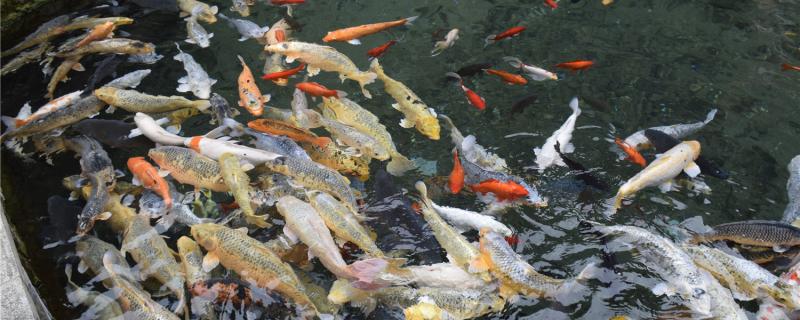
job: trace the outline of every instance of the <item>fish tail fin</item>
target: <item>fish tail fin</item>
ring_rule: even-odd
[[[237,57],[243,67],[247,67],[247,65],[244,60],[241,56],[242,55],[237,55]]]
[[[357,82],[358,82],[361,88],[362,93],[366,98],[371,99],[372,97],[370,93],[365,87],[367,85],[373,83],[378,76],[378,74],[371,72],[363,72],[362,74],[358,76]],[[377,61],[377,58],[376,60],[373,61]]]
[[[403,25],[410,26],[411,26],[415,20],[416,20],[420,17],[418,16],[413,16],[405,19],[405,24]]]
[[[512,67],[517,68],[521,68],[523,65],[522,61],[519,58],[508,56],[504,57],[503,56],[503,60],[509,63]]]
[[[786,71],[792,69],[791,65],[787,64],[789,63],[784,63],[780,65],[782,66],[781,67],[782,71]]]
[[[6,116],[2,116],[2,123],[6,125],[8,128],[8,130],[12,130],[17,128],[17,119],[12,117]]]
[[[573,113],[573,114],[580,115],[581,111],[581,110],[579,107],[579,100],[577,96],[575,97],[573,97],[569,104],[569,107],[572,109]]]
[[[175,314],[180,315],[182,314],[186,316],[188,320],[189,312],[188,305],[186,299],[186,295],[184,290],[180,290],[178,295],[179,295],[178,299],[179,299],[173,311]]]
[[[621,208],[623,198],[624,198],[622,194],[618,193],[616,193],[618,194],[614,197],[608,200],[606,204],[606,215],[610,217],[611,216],[616,213],[616,211],[620,208]]]
[[[379,274],[385,270],[389,264],[385,259],[377,258],[371,258],[365,260],[357,261],[347,267],[347,269],[352,276],[357,279],[357,280],[352,283],[353,287],[360,289],[376,289],[385,286],[377,283],[375,281]]]
[[[716,114],[718,110],[716,109],[712,109],[707,115],[706,119],[702,122],[705,124],[707,124],[710,122],[714,119]]]
[[[493,34],[485,38],[485,43],[484,48],[488,47],[490,44],[494,43],[494,38],[497,36]]]
[[[450,77],[455,79],[459,81],[459,82],[463,84],[463,78],[458,74],[454,72],[449,72],[445,73],[445,75],[446,77]]]
[[[415,164],[410,160],[401,154],[396,153],[391,156],[391,159],[387,166],[387,171],[391,174],[395,176],[402,176],[406,172],[415,168],[416,168]]]
[[[380,64],[378,58],[374,58],[376,59],[373,59],[371,63],[370,62],[369,70],[377,74],[377,75],[384,76],[385,74],[383,68]]]

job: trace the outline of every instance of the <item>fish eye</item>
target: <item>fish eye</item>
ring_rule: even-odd
[[[703,289],[699,288],[694,288],[693,291],[693,295],[691,295],[695,298],[698,298],[706,293],[707,292]]]

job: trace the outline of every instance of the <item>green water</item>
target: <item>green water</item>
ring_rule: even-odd
[[[320,42],[326,32],[343,27],[420,15],[414,25],[366,37],[360,47],[338,42],[332,45],[365,70],[368,65],[366,51],[391,39],[401,39],[380,61],[389,75],[411,87],[431,108],[452,118],[462,133],[477,135],[478,142],[505,158],[514,172],[530,178],[551,201],[547,209],[515,209],[500,218],[520,235],[516,250],[538,270],[555,277],[574,276],[589,263],[599,263],[602,245],[577,231],[578,219],[588,218],[615,224],[637,225],[668,235],[678,234],[671,225],[699,215],[707,225],[750,219],[780,219],[786,200],[786,163],[800,152],[800,72],[780,72],[780,63],[800,64],[800,3],[796,1],[678,1],[618,0],[608,8],[595,1],[561,1],[558,10],[551,10],[538,1],[311,1],[293,11],[303,28],[292,35],[301,41]],[[712,190],[707,196],[679,190],[664,194],[653,188],[641,192],[609,222],[602,215],[601,204],[615,192],[580,197],[567,169],[553,166],[542,174],[522,168],[534,165],[533,147],[541,146],[569,115],[568,101],[574,96],[588,97],[581,100],[582,113],[572,140],[577,150],[569,156],[595,171],[597,175],[615,187],[634,175],[640,168],[619,158],[605,139],[613,135],[622,137],[650,126],[701,121],[712,107],[720,110],[715,120],[693,137],[703,144],[702,154],[729,170],[732,177],[726,181],[705,177]],[[46,198],[52,194],[68,194],[60,185],[61,178],[81,171],[70,153],[57,156],[54,168],[39,160],[33,164],[23,163],[4,150],[2,167],[9,214],[27,248],[26,258],[37,285],[56,318],[76,317],[82,311],[70,308],[62,291],[66,281],[51,252],[42,249],[36,235],[46,213]],[[591,280],[577,303],[564,307],[545,299],[523,298],[487,318],[572,318],[601,319],[621,314],[650,319],[677,308],[678,302],[651,294],[649,290],[659,279],[628,254],[620,254],[613,285]],[[441,141],[431,141],[416,132],[398,127],[401,115],[389,106],[393,102],[378,83],[368,86],[374,99],[363,99],[354,81],[340,82],[335,74],[323,73],[312,80],[349,93],[351,98],[380,117],[389,130],[400,151],[411,158],[436,162],[436,174],[445,176],[451,168],[451,143],[444,129]],[[185,23],[172,13],[153,13],[143,16],[136,8],[136,24],[121,28],[137,39],[154,42],[164,59],[152,66],[121,65],[119,73],[148,67],[154,70],[138,89],[151,94],[176,95],[177,79],[185,74],[181,65],[171,57],[177,52],[173,43],[186,38]],[[443,74],[471,63],[494,61],[497,69],[512,70],[500,58],[514,55],[527,63],[553,70],[556,63],[580,59],[595,60],[595,67],[581,73],[560,73],[558,82],[531,82],[525,86],[510,86],[489,75],[468,78],[465,84],[485,97],[488,108],[481,113],[469,105],[460,88],[444,79]],[[241,69],[235,55],[242,55],[255,73],[261,74],[262,46],[252,40],[238,42],[239,35],[222,21],[204,27],[215,34],[208,49],[180,43],[218,82],[212,90],[236,102],[236,80]],[[3,79],[3,115],[13,114],[26,100],[41,106],[47,81],[36,67],[30,65]],[[436,35],[453,28],[461,29],[459,41],[438,57],[429,57]],[[277,22],[284,10],[258,2],[249,19],[261,25]],[[262,91],[273,95],[270,105],[288,108],[293,88],[259,82]],[[88,57],[83,61],[89,72],[71,74],[72,80],[59,86],[57,95],[83,88],[93,63],[102,57]],[[485,37],[519,24],[528,28],[518,37],[483,48]],[[472,196],[442,197],[436,202],[477,210],[481,208]],[[188,120],[183,135],[203,134],[210,128],[206,115]],[[533,93],[539,100],[520,114],[510,115],[512,102]],[[145,150],[110,150],[117,168],[123,169],[126,157],[145,154]],[[424,175],[412,172],[397,182],[408,189]],[[211,1],[231,18],[230,2]],[[742,304],[751,313],[757,309],[756,303]],[[504,138],[510,134],[522,132],[537,134]],[[683,203],[665,205],[651,198]],[[644,155],[651,161],[655,152],[649,151]],[[3,40],[4,49],[13,44]]]

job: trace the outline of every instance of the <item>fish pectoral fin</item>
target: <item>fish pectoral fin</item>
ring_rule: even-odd
[[[671,191],[673,187],[673,183],[672,180],[669,180],[659,185],[658,187],[661,191],[662,192],[667,192]]]
[[[98,220],[102,221],[107,220],[112,216],[112,213],[108,211],[100,213],[96,216],[95,216],[94,220]]]
[[[132,181],[131,182],[133,185],[138,186],[142,185],[141,181],[136,177],[133,177]]]
[[[188,76],[184,76],[180,78],[176,81],[180,84],[189,83],[189,81]]]
[[[81,64],[80,63],[76,63],[76,64],[72,66],[72,70],[80,72],[85,71],[85,67]]]
[[[508,300],[513,298],[518,295],[517,294],[517,290],[508,285],[504,284],[501,284],[499,288],[499,295],[505,299]]]
[[[346,42],[352,45],[361,45],[361,41],[358,39],[351,39]]]
[[[264,104],[270,101],[271,99],[271,95],[269,94],[264,94],[266,95],[262,95],[260,98],[261,103],[265,103]]]
[[[772,250],[778,253],[782,253],[790,249],[790,247],[789,246],[781,245],[774,245]]]
[[[289,64],[293,63],[296,59],[296,57],[287,55],[285,59],[286,63],[290,63]],[[310,71],[309,72],[310,74]]]
[[[189,38],[185,40],[186,43],[195,44],[196,44],[196,41],[192,40],[194,39]]]
[[[202,263],[202,267],[205,272],[209,272],[215,268],[219,263],[219,258],[212,252],[208,252],[204,257]]]
[[[683,171],[689,176],[693,178],[700,174],[701,170],[697,164],[693,161],[687,164]]]
[[[249,162],[245,161],[242,161],[242,163],[240,163],[240,167],[242,171],[246,172],[251,170],[255,168],[255,166]]]
[[[400,105],[398,103],[394,103],[390,106],[393,108],[394,108],[394,109],[399,111],[400,109]]]
[[[288,226],[284,226],[283,231],[284,235],[294,243],[297,243],[299,239],[298,238],[290,229]]]
[[[409,128],[413,128],[415,124],[411,121],[406,118],[404,118],[400,120],[399,125],[404,128],[408,129]]]
[[[191,91],[191,87],[190,85],[186,83],[181,83],[183,84],[179,84],[179,85],[176,89],[176,91],[181,92],[186,92]]]
[[[82,274],[86,272],[88,269],[88,265],[82,260],[78,263],[77,271]]]
[[[307,75],[308,73],[309,77],[312,77],[318,74],[321,70],[321,69],[317,67],[307,66]]]
[[[480,254],[480,255],[470,262],[468,269],[469,273],[475,273],[487,271],[490,268],[489,261],[490,258],[483,254]]]
[[[676,294],[675,288],[671,286],[667,283],[663,282],[658,284],[651,289],[652,293],[656,295],[657,296],[665,295],[670,296],[672,296]]]

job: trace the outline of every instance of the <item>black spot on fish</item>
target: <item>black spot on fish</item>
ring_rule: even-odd
[[[282,46],[282,48],[287,50],[289,49],[289,45],[287,43],[283,43]]]
[[[131,45],[136,48],[144,48],[145,46],[146,45],[142,42],[136,41],[137,42],[133,42]]]
[[[407,100],[411,100],[412,99],[411,96],[407,96],[406,99]]]

